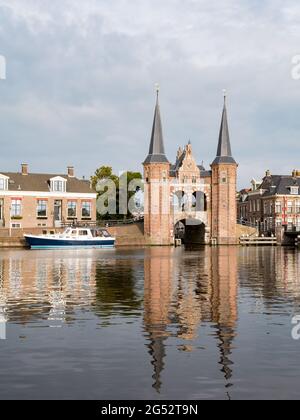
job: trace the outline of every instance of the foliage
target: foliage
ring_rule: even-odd
[[[98,220],[115,220],[127,218],[131,218],[132,216],[128,210],[127,215],[120,214],[119,210],[120,184],[120,176],[115,175],[113,172],[112,167],[106,166],[100,166],[95,172],[94,176],[91,177],[91,182],[93,187],[97,192],[97,186],[99,182],[108,180],[112,180],[116,187],[116,198],[109,197],[116,200],[116,214],[108,214],[104,216],[98,214],[97,216]],[[127,174],[127,192],[128,190],[128,186],[132,181],[137,179],[142,180],[142,175],[138,172],[130,172],[130,170]],[[130,191],[127,195],[127,205],[132,196],[134,196],[136,192]],[[105,187],[103,192],[98,192],[98,197],[107,192],[109,188]],[[108,202],[107,199],[106,206]]]

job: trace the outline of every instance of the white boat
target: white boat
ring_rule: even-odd
[[[113,248],[115,244],[115,238],[111,236],[106,229],[85,227],[83,228],[67,228],[63,233],[59,234],[35,235],[25,234],[24,237],[27,243],[31,249],[45,249],[88,248]]]

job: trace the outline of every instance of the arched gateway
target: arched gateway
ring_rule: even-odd
[[[225,97],[218,146],[217,155],[208,171],[203,166],[197,164],[192,152],[192,147],[190,141],[185,147],[178,150],[175,164],[171,164],[168,160],[165,153],[159,102],[157,91],[157,98],[149,152],[144,164],[145,198],[144,230],[149,242],[154,245],[164,245],[173,244],[176,237],[183,235],[184,242],[189,243],[221,244],[237,244],[236,225],[237,216],[236,203],[237,164],[232,156],[227,118],[226,101]]]

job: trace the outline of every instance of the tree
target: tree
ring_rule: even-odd
[[[126,186],[124,186],[127,190],[127,201],[126,214],[120,214],[120,184],[122,185],[121,177],[125,175],[124,174],[119,177],[113,173],[112,167],[106,166],[102,166],[96,170],[94,176],[91,177],[91,181],[93,188],[97,191],[98,189],[98,199],[102,194],[106,194],[108,196],[104,206],[108,206],[108,200],[115,201],[116,214],[112,214],[98,215],[97,216],[99,220],[108,220],[130,218],[133,216],[128,210],[128,203],[131,198],[140,190],[138,186],[135,191],[128,191],[128,186],[135,180],[142,180],[142,175],[138,172],[130,172],[130,171],[126,173],[127,177]],[[108,195],[108,188],[104,186],[107,179],[113,181],[115,186],[116,194],[112,193],[115,197]],[[101,182],[103,182],[103,191],[99,192],[99,186],[101,186]]]

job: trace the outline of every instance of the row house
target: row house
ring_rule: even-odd
[[[292,175],[272,175],[269,170],[261,182],[253,180],[251,190],[242,190],[238,196],[238,215],[240,222],[258,227],[261,233],[268,235],[276,234],[278,228],[283,228],[290,231],[300,231],[300,171],[293,170]]]
[[[45,174],[29,173],[27,164],[22,164],[20,173],[0,172],[0,228],[18,229],[35,228],[59,228],[63,223],[80,222],[86,222],[88,223],[96,221],[96,193],[92,188],[89,181],[76,178],[73,167],[68,167],[68,171],[66,175],[54,174]]]

